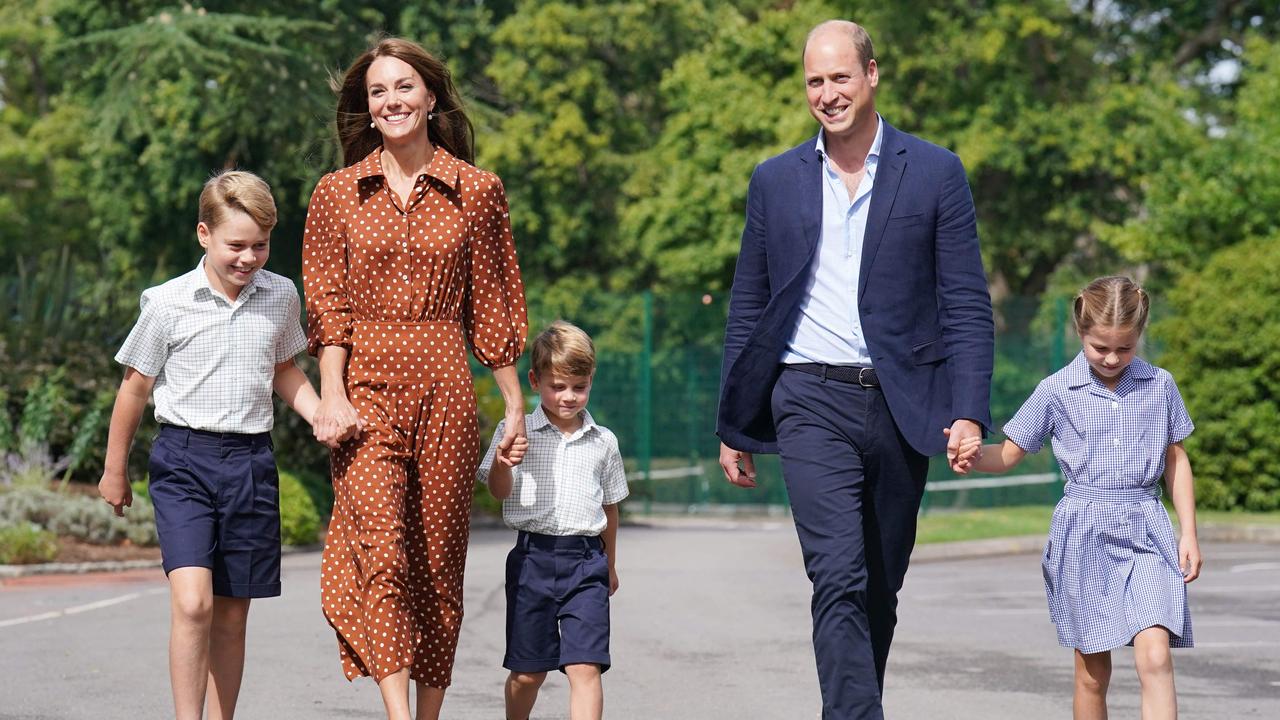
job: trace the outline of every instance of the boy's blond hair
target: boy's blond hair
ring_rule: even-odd
[[[199,199],[198,220],[212,230],[225,220],[227,210],[232,209],[247,213],[262,229],[271,230],[277,224],[277,210],[269,185],[259,176],[247,171],[225,170],[213,175],[205,184]]]
[[[539,380],[550,373],[576,377],[593,375],[596,367],[594,344],[586,332],[574,325],[558,320],[551,324],[536,337],[532,343],[531,356],[532,371]]]

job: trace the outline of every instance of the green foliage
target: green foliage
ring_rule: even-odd
[[[57,492],[41,487],[17,487],[0,492],[0,525],[31,523],[59,536],[70,536],[89,543],[105,545],[116,544],[126,540],[135,545],[144,546],[154,545],[157,541],[152,507],[146,499],[135,497],[132,507],[126,509],[124,517],[116,517],[103,502],[84,495]]]
[[[76,0],[0,3],[0,448],[17,453],[26,436],[69,462],[63,478],[93,479],[101,469],[107,414],[121,370],[110,361],[136,316],[138,292],[189,268],[200,254],[192,234],[197,192],[210,171],[236,165],[262,174],[272,185],[280,210],[270,269],[298,278],[304,208],[318,177],[338,164],[329,79],[383,31],[416,39],[448,61],[476,125],[480,162],[504,178],[535,328],[561,316],[588,327],[618,368],[637,366],[644,334],[644,290],[656,290],[655,333],[664,340],[644,362],[665,369],[654,377],[682,386],[711,381],[741,226],[747,179],[756,163],[814,134],[799,70],[804,32],[826,17],[851,17],[867,26],[875,40],[881,76],[878,105],[889,123],[955,150],[968,167],[1002,337],[997,386],[1011,394],[1037,374],[1054,346],[1052,306],[1091,276],[1129,269],[1157,291],[1222,248],[1280,233],[1280,48],[1280,6],[1261,0],[1217,1],[907,0],[897,3],[749,0],[492,0],[458,3],[327,0],[89,3]],[[323,475],[329,459],[300,418],[280,406],[274,436],[285,465]],[[130,458],[134,477],[141,474],[154,425],[147,417]],[[501,409],[481,407],[482,431],[487,436]],[[1016,297],[1044,298],[1040,309],[1019,308]],[[1241,63],[1238,78],[1221,72],[1223,60]],[[697,423],[683,416],[669,425],[690,433]],[[676,377],[687,363],[699,371],[689,380]]]
[[[58,551],[57,539],[55,535],[31,523],[19,523],[17,524],[0,524],[0,565],[11,564],[28,564],[49,562],[55,557]]]
[[[321,518],[315,502],[300,477],[288,471],[280,471],[279,478],[281,525],[281,540],[284,545],[310,545],[317,541],[321,525]]]
[[[1274,109],[1280,106],[1280,43],[1254,36],[1245,47],[1238,96],[1217,115],[1203,117],[1195,123],[1203,140],[1181,152],[1170,153],[1147,179],[1145,210],[1106,230],[1103,237],[1133,261],[1157,263],[1193,271],[1217,250],[1250,239],[1280,232],[1280,119]]]
[[[1280,294],[1280,235],[1244,241],[1213,256],[1200,272],[1185,274],[1171,295],[1172,316],[1151,330],[1162,337],[1166,348],[1160,360],[1178,382],[1197,430],[1185,443],[1195,472],[1197,503],[1209,509],[1267,511],[1280,510],[1280,442],[1273,430],[1280,421],[1280,314],[1276,305]]]

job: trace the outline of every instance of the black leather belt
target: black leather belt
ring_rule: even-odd
[[[796,363],[783,365],[784,369],[795,370],[821,377],[825,380],[833,380],[841,382],[860,385],[862,387],[881,387],[875,369],[871,367],[829,365],[818,363]]]

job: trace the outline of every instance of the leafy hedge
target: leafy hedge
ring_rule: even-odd
[[[153,512],[150,504],[144,497],[135,497],[132,507],[127,509],[124,517],[116,517],[106,503],[88,496],[62,493],[42,487],[16,487],[0,492],[0,525],[11,526],[30,524],[59,536],[68,536],[90,543],[104,545],[114,544],[127,540],[135,545],[144,546],[155,545],[157,541]]]
[[[1197,428],[1186,444],[1195,474],[1198,504],[1207,509],[1266,511],[1280,510],[1280,406],[1280,236],[1245,241],[1216,253],[1200,272],[1184,276],[1170,295],[1171,316],[1152,329],[1165,345],[1160,364],[1174,374]]]

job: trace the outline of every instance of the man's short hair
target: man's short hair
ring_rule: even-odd
[[[552,373],[568,376],[593,376],[596,365],[594,345],[589,335],[577,326],[558,320],[551,324],[534,339],[531,351],[531,361],[533,374],[540,379]]]
[[[852,21],[833,19],[821,23],[814,27],[807,35],[804,48],[805,51],[813,37],[821,31],[838,29],[846,32],[857,50],[861,66],[865,68],[874,57],[873,45],[869,34],[863,27]]]

